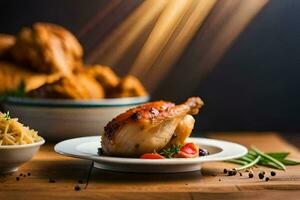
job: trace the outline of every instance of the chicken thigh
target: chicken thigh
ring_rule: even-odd
[[[198,97],[193,97],[188,99],[185,103],[178,105],[168,102],[163,101],[151,102],[126,111],[115,118],[106,125],[104,134],[101,141],[103,153],[104,155],[128,157],[137,157],[145,153],[151,153],[149,152],[159,151],[171,142],[178,143],[184,142],[185,138],[189,136],[194,124],[194,120],[191,115],[195,115],[203,105],[202,100]],[[177,131],[180,135],[179,139],[173,141],[172,138],[176,137],[175,131],[178,126]]]

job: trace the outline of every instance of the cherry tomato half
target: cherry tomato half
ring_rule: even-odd
[[[144,154],[139,158],[144,159],[164,159],[166,158],[160,155],[161,154],[153,153],[147,153],[145,154]]]
[[[199,152],[199,147],[193,143],[187,143],[179,150],[182,151],[188,154],[198,154]]]
[[[199,147],[193,143],[188,143],[184,145],[177,154],[174,155],[175,158],[194,158],[199,156]]]

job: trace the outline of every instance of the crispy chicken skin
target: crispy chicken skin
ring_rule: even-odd
[[[130,75],[123,77],[119,82],[119,84],[108,93],[108,97],[117,98],[129,97],[144,96],[148,95],[147,91],[146,90],[139,80],[135,77],[131,75]]]
[[[193,97],[188,99],[185,103],[178,105],[168,102],[163,101],[151,102],[131,109],[121,114],[108,123],[105,127],[101,142],[104,155],[127,157],[137,157],[145,153],[150,153],[155,151],[159,151],[167,145],[171,141],[177,127],[180,125],[179,134],[183,134],[179,140],[173,142],[182,143],[186,140],[184,139],[189,136],[191,131],[188,134],[184,133],[184,124],[190,128],[192,123],[193,128],[194,121],[189,117],[186,120],[186,116],[195,115],[203,105],[202,100],[198,97]]]
[[[25,92],[28,92],[37,88],[45,84],[56,80],[60,77],[58,74],[54,74],[50,75],[38,73],[30,71],[12,63],[1,61],[0,64],[0,93],[3,93],[9,91],[13,91],[17,89],[22,81],[25,83]]]
[[[60,79],[50,83],[45,84],[38,88],[29,92],[27,96],[34,97],[42,98],[63,99],[98,99],[104,97],[104,91],[102,87],[97,82],[94,78],[85,74],[75,74],[73,75],[60,77]]]
[[[109,92],[111,90],[116,87],[119,83],[119,78],[110,67],[101,65],[96,65],[92,66],[86,66],[80,71],[84,71],[86,73],[91,75],[92,76],[104,87],[105,91]]]
[[[25,27],[18,33],[15,45],[12,46],[11,52],[12,56],[19,64],[30,67],[35,70],[39,72],[48,73],[59,72],[65,75],[69,75],[76,67],[81,66],[83,51],[81,46],[77,40],[70,32],[63,28],[57,25],[46,23],[35,23],[31,28]]]

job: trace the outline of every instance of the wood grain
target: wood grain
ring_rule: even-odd
[[[252,179],[247,178],[246,173],[241,176],[235,176],[233,177],[225,176],[222,172],[224,168],[233,168],[233,164],[218,162],[206,163],[203,167],[202,173],[198,172],[170,174],[143,174],[112,172],[96,169],[93,170],[90,183],[87,190],[75,191],[74,188],[78,181],[86,178],[90,162],[82,160],[64,157],[53,152],[53,144],[48,144],[43,146],[40,151],[33,160],[23,165],[17,173],[1,177],[0,182],[0,199],[51,199],[56,198],[60,199],[64,198],[81,199],[152,199],[156,198],[165,199],[242,199],[251,198],[262,199],[267,196],[274,199],[282,198],[289,199],[296,199],[300,194],[300,166],[290,166],[286,172],[277,171],[277,175],[268,182],[258,179],[257,175]],[[245,145],[254,145],[265,151],[290,151],[293,158],[300,158],[299,150],[285,141],[276,133],[254,133],[208,133],[210,137],[228,140],[238,142]],[[20,181],[16,181],[16,177],[21,173],[27,173],[28,171],[32,174],[28,177],[23,177]],[[56,183],[48,183],[49,178],[56,180]]]

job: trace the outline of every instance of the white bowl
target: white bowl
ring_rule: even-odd
[[[65,139],[84,136],[98,135],[103,132],[105,125],[116,116],[134,106],[147,102],[149,99],[148,95],[143,97],[117,98],[113,99],[93,100],[83,100],[79,101],[71,100],[36,99],[28,98],[20,98],[12,97],[8,98],[6,102],[4,102],[3,106],[6,111],[10,111],[11,117],[18,117],[20,121],[26,125],[38,131],[41,136],[47,140],[58,141]]]
[[[24,163],[30,160],[36,153],[39,150],[40,146],[44,144],[46,142],[43,140],[32,144],[18,145],[10,145],[0,146],[0,174],[6,173],[10,173],[18,170],[18,167]]]

